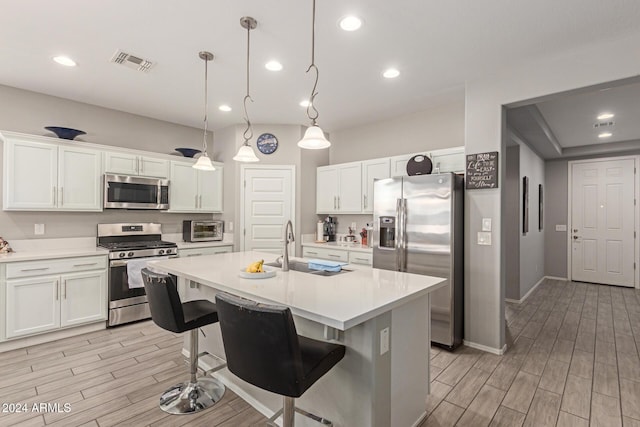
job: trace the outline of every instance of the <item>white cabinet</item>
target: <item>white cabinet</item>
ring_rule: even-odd
[[[191,162],[171,161],[170,187],[170,207],[169,212],[190,212],[194,213],[203,212],[222,212],[223,166],[219,163],[214,163],[216,171],[205,171],[194,169]]]
[[[6,316],[5,321],[7,338],[19,337],[77,325],[107,320],[107,281],[106,256],[94,256],[49,260],[27,261],[6,264]]]
[[[327,213],[360,213],[361,209],[362,187],[362,166],[361,162],[356,162],[339,165],[320,167],[317,170],[317,179],[316,210],[318,214]]]
[[[349,251],[349,263],[353,264],[372,265],[372,253],[368,253],[356,251]]]
[[[80,211],[102,211],[101,183],[102,179],[101,162],[101,152],[90,148],[62,146],[20,139],[7,139],[5,143],[4,192],[4,210],[57,210]]]
[[[179,257],[188,257],[208,255],[216,254],[221,253],[227,253],[232,252],[233,247],[230,245],[228,246],[202,247],[195,248],[179,249],[178,253]]]
[[[362,213],[373,213],[373,206],[374,196],[373,192],[375,179],[380,179],[389,178],[390,174],[390,158],[385,158],[383,159],[379,159],[364,161],[362,163]]]
[[[150,177],[167,178],[168,174],[168,162],[167,160],[123,152],[105,152],[105,173],[146,176]]]
[[[349,255],[348,251],[344,250],[338,250],[326,248],[309,247],[305,246],[303,249],[303,258],[315,259],[313,258],[321,259],[330,260],[338,262],[349,262]]]
[[[427,156],[429,156],[428,152],[423,153],[415,153],[404,155],[390,157],[391,167],[391,176],[394,177],[408,176],[407,171],[407,164],[410,159],[414,156],[420,154]]]
[[[449,172],[460,173],[465,173],[466,167],[464,147],[454,147],[454,148],[432,151],[430,156],[433,166],[434,174],[437,170],[441,173]]]

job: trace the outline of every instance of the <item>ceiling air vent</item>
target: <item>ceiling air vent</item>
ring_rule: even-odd
[[[120,50],[117,50],[111,59],[111,62],[123,65],[127,67],[138,71],[147,72],[154,66],[154,63],[150,61],[128,53],[124,52]]]
[[[605,121],[603,122],[595,123],[594,126],[594,128],[598,128],[614,126],[616,122],[612,121]]]

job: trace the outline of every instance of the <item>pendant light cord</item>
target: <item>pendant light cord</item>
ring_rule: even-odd
[[[247,26],[247,44],[246,67],[246,94],[243,101],[245,117],[244,117],[247,126],[243,134],[244,140],[244,145],[248,145],[249,141],[253,136],[252,128],[248,113],[247,106],[247,101],[254,102],[250,96],[250,36],[251,26],[249,23]]]
[[[308,73],[312,68],[315,72],[315,81],[312,89],[311,94],[308,105],[306,111],[308,117],[312,122],[312,126],[316,126],[316,121],[319,116],[319,112],[315,106],[315,98],[318,94],[316,90],[317,88],[319,77],[319,72],[318,68],[315,64],[315,29],[316,7],[316,0],[313,0],[312,25],[312,41],[311,60],[311,64],[308,68],[306,72]],[[310,113],[313,109],[314,114]]]
[[[207,155],[207,129],[208,119],[207,115],[208,107],[208,64],[209,60],[204,58],[205,66],[205,74],[204,97],[204,132],[203,143],[204,155]]]

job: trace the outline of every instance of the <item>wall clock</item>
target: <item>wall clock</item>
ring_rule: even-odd
[[[271,154],[277,150],[278,146],[278,141],[275,135],[268,133],[263,133],[258,137],[256,145],[259,151],[264,154],[267,155]]]

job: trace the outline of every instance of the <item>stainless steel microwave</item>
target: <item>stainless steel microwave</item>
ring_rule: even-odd
[[[104,208],[115,209],[135,209],[164,210],[169,209],[169,180],[165,179],[121,175],[105,174],[104,179]]]
[[[205,220],[201,221],[189,220],[185,220],[183,223],[183,240],[187,242],[218,241],[223,240],[223,221],[215,220]]]

